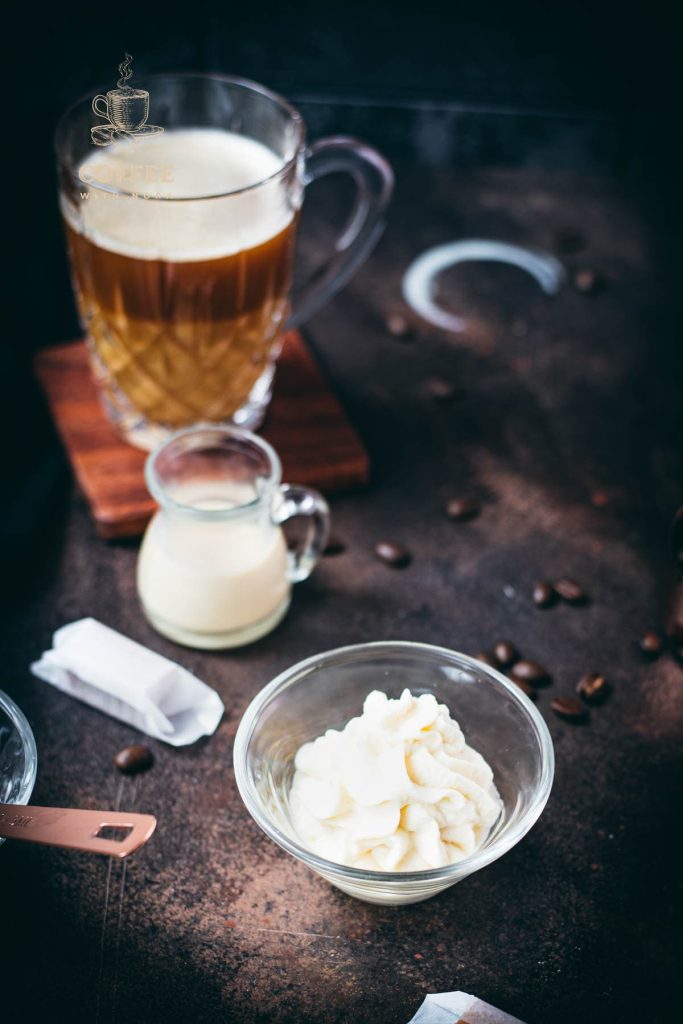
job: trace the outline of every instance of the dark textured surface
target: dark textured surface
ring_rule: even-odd
[[[80,498],[58,483],[47,441],[32,456],[46,465],[35,499],[52,528],[19,580],[2,621],[3,687],[20,702],[34,727],[40,756],[35,802],[88,806],[110,804],[158,814],[159,827],[151,843],[124,868],[82,855],[6,844],[0,852],[4,991],[21,992],[22,1008],[3,1020],[90,1022],[388,1022],[406,1022],[427,992],[464,988],[529,1022],[675,1021],[679,966],[673,941],[680,935],[680,851],[673,840],[680,791],[683,726],[683,672],[668,655],[646,664],[636,648],[639,635],[662,621],[667,572],[667,526],[681,498],[680,382],[662,248],[645,214],[611,182],[524,173],[463,175],[399,167],[399,191],[390,230],[365,270],[311,326],[311,340],[374,457],[374,484],[367,492],[333,502],[335,531],[348,546],[298,589],[290,614],[275,634],[236,654],[201,655],[164,642],[142,621],[134,590],[135,548],[98,541]],[[552,672],[553,683],[538,699],[557,746],[556,783],[545,815],[521,844],[501,860],[431,901],[402,909],[370,907],[340,894],[277,849],[247,817],[235,789],[230,755],[237,722],[253,694],[278,672],[304,656],[345,643],[390,638],[429,641],[473,652],[506,637]],[[111,762],[117,750],[141,737],[28,676],[27,666],[49,643],[53,629],[87,613],[178,660],[220,690],[227,714],[214,738],[181,752],[150,741],[156,761],[148,775],[121,780]],[[381,313],[398,300],[401,271],[427,245],[471,234],[548,247],[565,226],[581,227],[587,247],[567,260],[570,269],[588,265],[606,276],[605,291],[588,299],[567,286],[551,301],[518,271],[495,268],[464,269],[443,280],[455,308],[471,317],[471,329],[458,341],[427,334],[412,343],[398,342],[383,331]],[[552,696],[571,693],[585,671],[605,672],[614,691],[583,727],[559,721],[548,708]],[[535,608],[530,597],[535,580],[577,578],[591,595],[588,607]],[[373,559],[372,546],[382,538],[409,546],[413,564],[398,573]],[[467,493],[481,499],[481,516],[467,523],[451,523],[443,512],[446,500]],[[435,403],[424,384],[435,376],[453,380],[465,393],[448,403]]]

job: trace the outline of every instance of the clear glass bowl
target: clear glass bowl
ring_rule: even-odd
[[[503,855],[517,843],[535,823],[547,802],[553,780],[554,758],[551,738],[543,719],[529,699],[503,675],[471,657],[444,648],[410,642],[381,642],[339,648],[302,661],[277,677],[256,696],[247,709],[237,731],[234,752],[235,779],[248,812],[273,841],[342,890],[367,902],[396,905],[422,901],[459,881]],[[384,872],[359,869],[328,861],[302,846],[289,820],[288,796],[294,771],[294,758],[299,746],[332,728],[342,729],[349,719],[361,713],[364,699],[375,688],[397,698],[406,686],[415,694],[433,693],[460,724],[468,743],[490,763],[503,804],[502,812],[482,846],[464,861],[441,868],[414,872]]]
[[[4,692],[0,691],[0,803],[27,804],[33,791],[37,768],[37,752],[34,737],[28,721],[18,707]],[[0,837],[0,845],[5,841]]]

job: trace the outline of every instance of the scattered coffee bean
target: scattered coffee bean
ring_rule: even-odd
[[[404,568],[410,563],[411,559],[410,552],[400,544],[388,541],[380,541],[375,546],[374,551],[376,558],[392,568]]]
[[[448,501],[446,508],[447,516],[452,520],[458,522],[464,522],[472,519],[479,515],[481,508],[479,502],[474,498],[465,496],[460,498],[455,498]]]
[[[639,644],[642,653],[646,656],[653,659],[659,656],[663,652],[664,646],[664,641],[662,635],[652,630],[647,630],[640,639]]]
[[[455,397],[457,393],[457,389],[453,383],[442,378],[430,378],[426,383],[426,388],[427,392],[432,399],[437,402],[444,403],[452,401]]]
[[[608,493],[601,490],[599,490],[592,493],[590,500],[594,507],[599,508],[603,508],[609,504],[610,498]]]
[[[578,229],[570,227],[565,227],[558,230],[555,235],[555,245],[558,252],[565,253],[574,253],[579,251],[584,248],[586,243],[584,235]]]
[[[536,607],[541,608],[547,608],[555,602],[557,594],[551,584],[545,581],[538,581],[534,586],[532,594],[532,600]]]
[[[323,551],[323,556],[336,556],[342,553],[346,550],[346,545],[340,538],[335,535],[330,535]]]
[[[519,653],[513,644],[508,641],[498,641],[493,648],[493,654],[501,666],[506,668],[518,661],[520,657]]]
[[[516,681],[520,680],[535,686],[540,686],[546,684],[550,681],[550,676],[547,670],[537,662],[532,660],[525,659],[515,662],[511,669],[511,676]]]
[[[511,681],[532,701],[536,701],[538,697],[538,693],[530,684],[525,681],[520,679],[516,679],[513,677]]]
[[[573,278],[573,283],[576,290],[580,293],[587,296],[593,295],[601,291],[604,286],[604,279],[597,273],[590,269],[581,269],[576,272]]]
[[[587,601],[587,595],[581,585],[574,580],[566,577],[558,580],[553,585],[555,590],[563,600],[570,604],[577,605],[585,604]]]
[[[153,753],[148,747],[141,745],[132,745],[121,750],[117,753],[114,759],[114,763],[120,772],[126,775],[134,775],[148,770],[153,765],[154,759]]]
[[[389,313],[385,320],[385,325],[386,329],[390,335],[399,340],[407,341],[412,339],[414,333],[411,325],[407,318],[402,312],[396,310]]]
[[[609,689],[607,681],[602,674],[590,672],[583,675],[577,685],[577,692],[585,701],[596,704],[602,702],[607,696]]]
[[[484,651],[479,651],[474,657],[478,660],[491,667],[496,669],[500,668],[500,664],[496,658],[491,653]]]
[[[586,720],[588,716],[588,711],[585,705],[579,699],[569,696],[560,696],[553,699],[550,703],[550,707],[555,713],[559,717],[569,721],[577,723]]]

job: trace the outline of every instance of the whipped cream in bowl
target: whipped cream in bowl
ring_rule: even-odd
[[[385,693],[373,690],[365,700],[362,715],[349,721],[343,730],[331,730],[300,748],[295,757],[295,772],[290,792],[290,809],[293,828],[308,848],[333,862],[376,871],[425,871],[462,861],[482,845],[501,811],[502,803],[495,787],[491,768],[479,753],[468,746],[458,723],[451,718],[448,708],[428,692],[416,697],[406,688],[398,699],[389,699]]]
[[[502,674],[463,654],[424,644],[388,642],[346,647],[307,659],[278,676],[253,699],[238,728],[234,753],[236,781],[245,805],[258,824],[278,845],[344,891],[371,903],[402,904],[427,899],[499,857],[519,841],[539,817],[549,795],[553,774],[553,749],[546,725],[531,702]]]

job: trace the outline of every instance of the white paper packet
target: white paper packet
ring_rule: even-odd
[[[151,736],[175,746],[189,745],[202,736],[214,733],[225,710],[217,693],[181,666],[91,618],[85,618],[61,627],[53,636],[53,648],[30,666],[33,674],[68,694],[118,719]]]
[[[524,1024],[520,1020],[507,1014],[469,994],[460,991],[445,993],[429,994],[408,1024],[457,1024],[460,1020],[467,1024]]]

